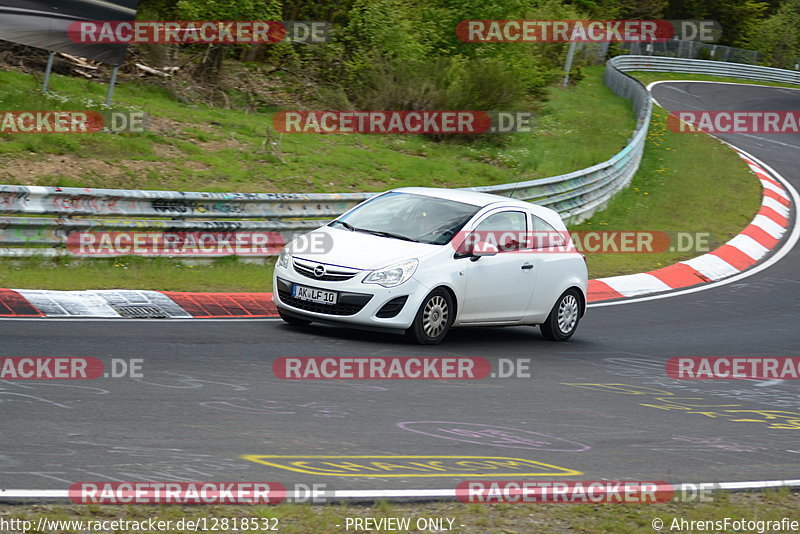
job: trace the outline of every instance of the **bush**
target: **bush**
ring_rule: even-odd
[[[459,57],[426,59],[414,61],[385,57],[374,62],[372,68],[363,71],[360,83],[324,93],[325,104],[333,109],[349,110],[353,109],[383,111],[441,111],[448,110],[471,111],[519,110],[526,105],[524,87],[514,75],[496,60],[489,59],[469,60]],[[447,139],[476,140],[476,135],[467,134],[462,136],[447,135]],[[426,136],[439,141],[444,137],[430,134]]]
[[[764,61],[767,65],[780,68],[793,69],[800,56],[800,0],[790,0],[781,6],[776,13],[759,23],[749,41],[751,45],[763,54]]]

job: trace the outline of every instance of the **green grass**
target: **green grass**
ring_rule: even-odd
[[[717,246],[742,230],[750,221],[760,205],[760,185],[736,153],[706,135],[674,133],[666,129],[666,112],[655,108],[641,167],[629,188],[616,195],[607,208],[571,230],[663,231],[708,232]],[[627,102],[612,95],[602,83],[599,70],[589,69],[588,76],[575,89],[553,89],[548,106],[542,116],[534,147],[520,153],[518,145],[532,136],[518,136],[501,154],[514,165],[536,175],[550,175],[573,170],[601,161],[623,145],[633,127]],[[190,267],[168,260],[138,259],[125,261],[129,268],[110,267],[114,262],[74,261],[66,269],[61,262],[31,260],[20,263],[0,259],[0,287],[70,289],[139,288],[182,291],[270,291],[272,284],[264,266],[224,261]],[[411,136],[387,139],[382,136],[329,136],[301,135],[299,143],[316,142],[331,143],[331,150],[315,156],[318,168],[307,175],[306,191],[334,191],[334,186],[320,184],[347,160],[350,167],[374,167],[375,155],[391,152],[393,165],[401,163],[407,176],[425,176],[430,161],[442,163],[445,154],[471,154],[464,162],[505,173],[498,182],[513,181],[512,170],[482,162],[477,154],[489,148],[460,147],[452,144],[439,145]],[[643,254],[589,254],[587,259],[591,278],[647,271],[698,255],[702,252]],[[451,177],[460,185],[486,184],[470,174]],[[368,183],[354,180],[353,190],[369,190],[380,184],[374,180]],[[239,113],[208,108],[188,118],[200,119],[204,114]],[[163,99],[156,99],[166,113],[183,114]],[[362,147],[352,152],[346,144],[357,138]],[[189,151],[196,150],[195,144],[172,140]],[[410,153],[424,145],[428,155]],[[154,91],[134,86],[127,91]],[[606,143],[611,139],[618,144],[612,149]],[[391,185],[419,184],[413,180]],[[87,84],[63,79],[61,83]],[[428,185],[449,185],[432,180]],[[104,183],[104,177],[97,175],[98,183]]]
[[[581,231],[598,230],[637,231],[698,232],[711,234],[710,244],[712,249],[739,233],[751,220],[759,208],[761,200],[761,185],[745,164],[731,149],[707,135],[675,133],[666,128],[667,113],[662,108],[654,108],[644,155],[639,169],[630,186],[614,197],[605,210],[571,229]],[[590,277],[594,278],[647,271],[700,255],[703,251],[688,252],[587,254]]]
[[[673,521],[722,521],[726,518],[759,521],[779,521],[784,517],[797,520],[797,511],[800,506],[800,494],[782,490],[757,493],[716,494],[713,502],[689,503],[571,505],[565,504],[467,504],[446,502],[401,504],[381,502],[371,506],[359,505],[320,505],[284,504],[271,507],[211,506],[126,506],[70,505],[0,506],[0,517],[33,520],[43,517],[52,520],[108,520],[121,519],[140,521],[151,518],[176,522],[181,519],[209,518],[206,523],[211,525],[211,518],[277,518],[280,532],[291,534],[338,534],[345,531],[345,518],[378,517],[410,518],[412,526],[418,518],[454,518],[454,532],[461,534],[508,534],[580,532],[586,534],[615,533],[653,533],[652,520],[658,518],[665,522],[663,532],[668,532]],[[676,528],[672,532],[698,532],[702,531]],[[172,528],[162,533],[188,532]],[[368,531],[350,528],[349,532],[362,533]],[[704,531],[718,532],[729,531],[711,528]],[[229,528],[212,532],[230,532]],[[381,531],[396,534],[395,529]]]
[[[273,264],[271,260],[263,264],[246,263],[233,257],[219,259],[209,263],[199,264],[185,263],[175,260],[163,258],[120,257],[116,259],[75,260],[68,258],[45,260],[31,258],[0,261],[0,287],[26,289],[74,290],[81,289],[142,289],[176,291],[194,291],[251,292],[271,291]]]
[[[741,160],[732,150],[707,135],[674,133],[665,127],[667,114],[662,108],[654,107],[645,153],[639,170],[630,187],[618,194],[605,210],[572,229],[585,231],[598,229],[709,232],[712,238],[712,249],[739,233],[750,221],[760,206],[760,185]],[[683,253],[666,252],[654,254],[594,254],[587,257],[591,277],[596,277],[635,273],[654,269],[696,256],[699,252]],[[717,81],[799,88],[793,85],[704,75],[673,73],[630,72],[645,85],[657,80],[690,80]]]
[[[270,134],[275,152],[263,148],[276,108],[257,113],[176,102],[164,88],[132,82],[121,83],[113,99],[118,110],[144,110],[154,118],[148,133],[128,134],[0,134],[0,183],[141,189],[252,192],[323,192],[379,191],[398,186],[470,186],[509,183],[522,173],[527,179],[569,172],[608,159],[624,144],[635,122],[629,104],[602,85],[602,67],[587,68],[585,80],[574,89],[552,88],[551,101],[543,106],[535,133],[514,134],[501,146],[488,140],[467,146],[450,142],[435,143],[421,136],[406,135],[316,134]],[[45,98],[36,91],[38,84],[30,75],[0,70],[0,110],[62,109],[99,109],[106,86],[63,76],[53,76],[50,86],[53,94]]]

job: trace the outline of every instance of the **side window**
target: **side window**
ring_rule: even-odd
[[[506,252],[519,250],[525,247],[527,227],[527,216],[524,212],[514,211],[505,211],[497,213],[491,215],[478,224],[474,231],[478,234],[478,240],[496,244],[500,252]]]
[[[566,236],[556,230],[549,224],[537,216],[532,215],[532,244],[533,248],[544,248],[562,246],[566,244]]]

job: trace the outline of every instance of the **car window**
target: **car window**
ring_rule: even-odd
[[[481,207],[441,198],[400,192],[389,192],[363,203],[347,214],[339,218],[329,225],[334,226],[343,222],[356,231],[381,234],[385,236],[396,236],[419,242],[440,245],[447,244],[480,209]]]
[[[503,211],[489,216],[482,221],[476,226],[475,230],[478,234],[478,240],[489,242],[497,245],[499,252],[506,252],[518,250],[525,248],[527,227],[527,216],[524,212],[516,211]]]
[[[561,233],[548,223],[536,216],[532,214],[532,237],[531,242],[533,248],[545,248],[559,246],[563,246],[566,242],[566,236]]]

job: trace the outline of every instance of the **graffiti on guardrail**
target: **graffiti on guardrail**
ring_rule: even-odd
[[[220,201],[212,203],[203,203],[194,201],[182,200],[153,200],[151,204],[153,210],[158,213],[176,213],[183,214],[206,213],[212,212],[224,214],[240,214],[247,213],[246,206],[240,203]]]
[[[229,221],[196,221],[214,217],[240,219],[266,219],[266,221],[241,222],[241,229],[280,233],[285,243],[299,235],[322,225],[328,220],[372,197],[376,193],[216,193],[95,189],[1,185],[0,190],[0,214],[21,215],[4,219],[0,231],[0,256],[62,255],[67,253],[65,245],[71,233],[92,229],[98,231],[120,231],[135,225],[143,229],[164,228],[164,221],[145,220],[135,222],[136,217],[170,218],[168,229],[183,232],[207,231],[211,229],[230,230]],[[491,186],[467,188],[532,201],[555,210],[568,222],[579,222],[603,207],[618,192],[630,183],[642,157],[652,106],[648,92],[640,83],[622,72],[618,56],[607,63],[605,82],[616,94],[632,100],[637,125],[628,144],[611,159],[588,168],[559,176]],[[125,217],[126,221],[75,220],[71,218],[79,215],[97,217]],[[37,219],[29,216],[51,215],[67,217],[63,219]]]

